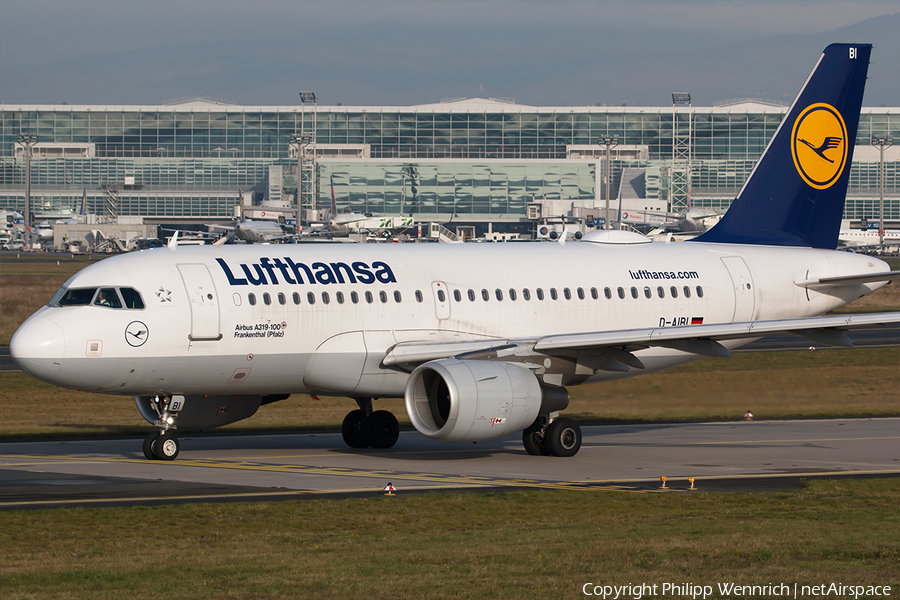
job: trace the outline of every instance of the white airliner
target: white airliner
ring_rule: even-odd
[[[838,43],[826,49],[753,173],[722,220],[691,242],[666,244],[626,231],[596,231],[569,243],[390,245],[294,245],[161,248],[109,258],[74,275],[50,301],[23,324],[11,341],[11,354],[24,371],[49,383],[86,391],[133,396],[142,415],[157,429],[144,440],[148,459],[174,460],[180,449],[175,430],[206,429],[250,417],[262,405],[299,393],[353,397],[360,406],[344,419],[343,436],[350,447],[391,447],[400,435],[396,417],[385,411],[373,411],[372,399],[403,396],[412,425],[427,437],[448,441],[478,441],[521,432],[528,453],[571,456],[581,447],[581,432],[576,422],[558,415],[568,404],[567,386],[635,376],[709,356],[728,356],[733,348],[770,334],[790,332],[822,344],[852,345],[845,332],[857,326],[900,322],[900,313],[821,316],[900,277],[879,259],[835,251],[871,46]]]

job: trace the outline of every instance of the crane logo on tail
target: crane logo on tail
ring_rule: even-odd
[[[839,179],[847,159],[847,129],[841,114],[829,104],[817,103],[808,107],[800,113],[793,126],[791,150],[795,166],[802,179],[810,186],[816,189],[827,189]]]

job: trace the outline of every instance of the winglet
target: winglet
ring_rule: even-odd
[[[176,249],[178,244],[177,241],[179,231],[178,233],[177,229],[174,234],[170,239],[167,245],[168,249],[174,250]]]

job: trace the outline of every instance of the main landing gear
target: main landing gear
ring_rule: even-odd
[[[391,448],[399,438],[399,424],[392,413],[383,410],[373,411],[372,404],[372,398],[357,398],[358,410],[351,411],[345,418],[342,424],[342,436],[346,444],[352,448],[363,448],[370,447],[378,449]]]
[[[563,457],[574,456],[580,449],[582,442],[582,433],[580,427],[575,421],[567,418],[556,418],[551,421],[548,416],[539,416],[532,425],[523,431],[523,444],[527,452],[532,455],[549,455]]]
[[[174,401],[172,396],[156,396],[152,401],[152,407],[159,417],[153,424],[160,429],[153,432],[146,437],[143,443],[143,454],[149,460],[161,460],[172,461],[177,457],[180,451],[180,443],[177,437],[169,431],[175,429],[174,420],[178,410],[180,410],[183,402],[183,397],[176,397],[179,399]]]

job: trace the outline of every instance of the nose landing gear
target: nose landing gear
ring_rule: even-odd
[[[180,443],[178,439],[170,430],[176,429],[175,419],[184,402],[184,396],[156,396],[151,400],[150,405],[158,417],[153,424],[160,429],[153,432],[146,437],[142,447],[144,456],[149,460],[161,460],[172,461],[177,457],[180,451]]]

